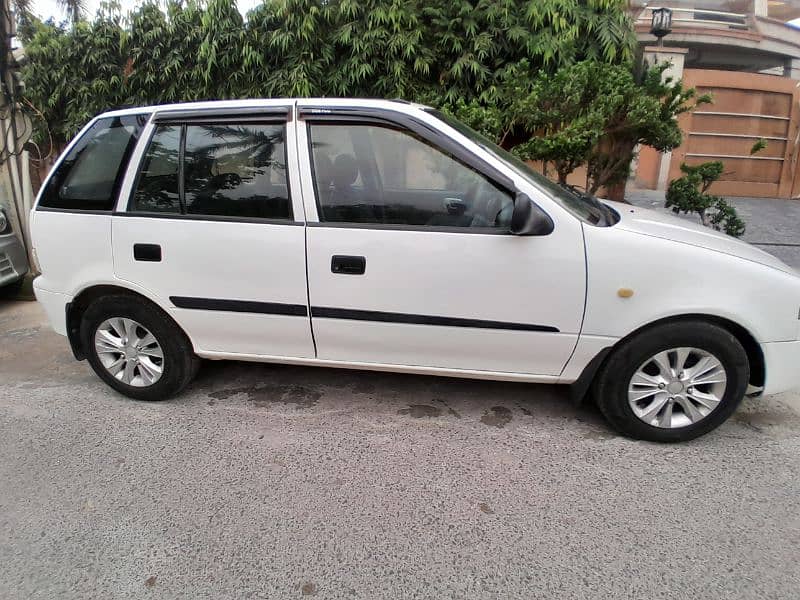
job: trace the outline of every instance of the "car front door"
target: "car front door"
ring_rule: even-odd
[[[550,235],[523,237],[508,233],[515,190],[509,179],[424,123],[407,115],[331,107],[319,108],[299,105],[298,147],[308,152],[308,160],[301,160],[301,174],[307,219],[307,253],[310,306],[318,359],[470,371],[558,376],[575,348],[582,318],[585,295],[585,265],[581,226],[575,219],[558,221]]]
[[[139,166],[134,180],[126,182],[129,193],[121,200],[112,222],[115,276],[140,288],[166,306],[191,337],[196,350],[206,355],[248,355],[314,358],[307,306],[303,209],[295,170],[286,167],[297,162],[293,125],[287,118],[292,108],[285,106],[211,114],[206,111],[161,112],[154,116],[145,150],[138,149],[132,164]]]

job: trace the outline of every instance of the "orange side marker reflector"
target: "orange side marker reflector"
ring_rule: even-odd
[[[619,297],[624,298],[629,298],[633,296],[635,292],[631,289],[627,288],[620,288],[617,293]]]

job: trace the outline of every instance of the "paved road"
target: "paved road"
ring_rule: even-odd
[[[4,302],[0,314],[0,598],[160,598],[490,598],[797,598],[800,581],[800,396],[786,395],[748,402],[727,425],[705,438],[680,446],[657,445],[616,438],[592,408],[571,408],[562,388],[279,366],[220,363],[205,366],[198,381],[181,398],[163,403],[139,403],[116,396],[70,355],[64,340],[47,329],[38,304]]]

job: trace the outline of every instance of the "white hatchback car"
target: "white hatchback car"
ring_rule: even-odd
[[[196,373],[200,357],[343,367],[502,380],[570,384],[577,399],[590,390],[611,425],[629,436],[658,441],[684,441],[714,429],[733,412],[747,390],[776,393],[800,384],[800,277],[778,259],[735,239],[650,211],[586,198],[555,185],[477,133],[430,108],[398,101],[307,99],[211,102],[111,111],[93,119],[66,149],[41,191],[31,218],[35,249],[42,271],[34,287],[56,331],[67,336],[77,359],[87,358],[98,375],[117,391],[137,399],[159,400],[180,392]]]

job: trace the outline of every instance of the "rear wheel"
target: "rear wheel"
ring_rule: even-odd
[[[594,395],[599,407],[611,425],[625,435],[639,439],[662,442],[675,442],[693,439],[716,428],[732,414],[744,396],[749,378],[749,366],[745,350],[735,336],[723,328],[707,322],[675,322],[656,326],[640,333],[623,342],[609,357],[595,382]]]
[[[113,388],[129,397],[141,400],[162,400],[179,393],[193,378],[199,366],[199,360],[194,354],[190,343],[183,331],[159,308],[131,296],[116,295],[99,298],[87,308],[81,323],[81,340],[90,364],[96,373]]]

